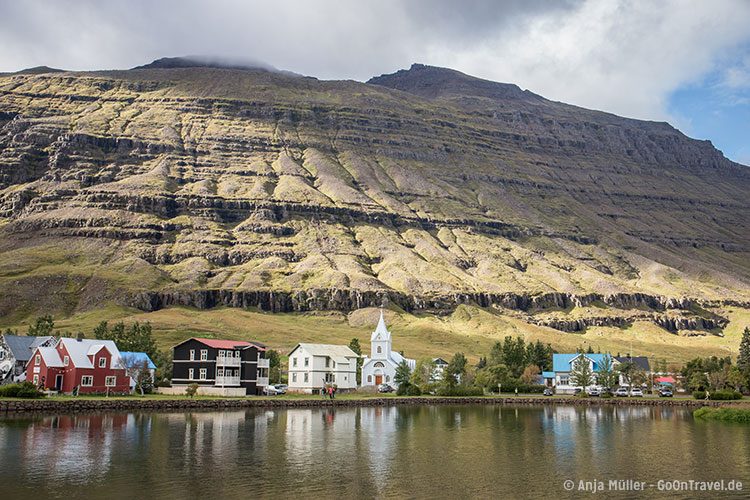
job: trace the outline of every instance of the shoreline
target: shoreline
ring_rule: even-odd
[[[169,399],[128,398],[51,400],[30,400],[10,399],[0,400],[0,417],[15,414],[41,413],[50,414],[64,414],[100,412],[213,410],[263,408],[329,408],[431,405],[493,405],[526,406],[564,405],[583,406],[649,406],[695,408],[750,405],[749,401],[708,401],[683,398],[671,399],[601,399],[597,398],[505,396],[493,397],[421,397],[344,398],[335,400],[312,399],[268,398],[227,399],[222,398],[192,399],[184,397]]]

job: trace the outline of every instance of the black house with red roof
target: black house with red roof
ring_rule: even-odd
[[[175,346],[173,350],[173,374],[172,387],[188,386],[194,383],[204,387],[231,388],[243,387],[248,395],[257,395],[262,393],[263,387],[268,385],[268,361],[265,357],[266,346],[258,342],[254,342],[200,338],[191,338]]]

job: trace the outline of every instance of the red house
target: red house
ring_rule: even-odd
[[[37,347],[26,366],[26,379],[47,390],[55,390],[62,393],[71,393],[77,388],[79,394],[92,393],[127,393],[130,389],[130,380],[122,363],[119,351],[114,341],[61,338],[54,347]]]

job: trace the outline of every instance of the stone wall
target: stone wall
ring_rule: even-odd
[[[231,399],[192,399],[185,397],[172,399],[129,398],[125,399],[107,398],[95,399],[45,400],[0,400],[0,414],[33,412],[46,414],[112,411],[174,411],[197,410],[219,410],[229,408],[306,408],[329,407],[356,407],[426,405],[458,405],[483,404],[525,406],[535,406],[552,404],[584,406],[604,405],[609,406],[668,406],[696,408],[706,406],[719,406],[741,404],[743,402],[708,401],[678,398],[674,399],[609,399],[587,398],[501,397],[394,397],[328,400],[315,399],[253,398]]]

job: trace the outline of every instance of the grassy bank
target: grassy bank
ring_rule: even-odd
[[[750,408],[721,408],[705,407],[697,410],[692,414],[696,419],[711,420],[739,423],[750,424]]]

